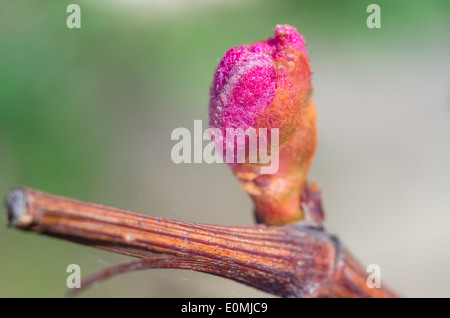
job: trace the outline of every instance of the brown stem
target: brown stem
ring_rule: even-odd
[[[178,268],[205,272],[225,277],[282,297],[394,297],[393,293],[384,288],[368,288],[366,283],[367,275],[346,250],[342,248],[337,239],[320,228],[300,223],[283,226],[271,226],[259,225],[248,227],[211,225],[174,221],[52,195],[29,189],[22,188],[11,191],[7,199],[7,213],[10,226],[25,230],[144,259],[144,261],[135,263],[135,269],[156,268]],[[117,274],[134,268],[126,265],[116,271]],[[102,278],[109,277],[114,274],[98,276]]]

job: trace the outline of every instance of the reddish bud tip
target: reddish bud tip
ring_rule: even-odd
[[[274,37],[264,41],[232,48],[225,54],[217,69],[211,89],[210,110],[210,127],[220,129],[223,138],[215,139],[218,147],[222,147],[224,156],[228,150],[237,151],[233,155],[234,161],[229,164],[239,179],[244,190],[248,192],[255,202],[258,218],[268,224],[281,224],[302,218],[301,203],[300,197],[306,181],[306,177],[316,146],[316,120],[315,106],[310,100],[311,90],[311,71],[303,37],[290,25],[277,25]],[[249,136],[244,134],[244,138],[226,139],[229,128],[235,129],[242,128],[245,132],[249,127],[260,133],[261,128],[266,128],[269,133],[265,138],[273,161],[274,155],[279,156],[279,166],[276,173],[268,175],[261,174],[261,167],[269,164],[250,160],[248,153],[248,144]],[[270,129],[278,128],[279,135],[278,148],[271,152],[271,144]],[[236,153],[243,147],[247,150],[245,162],[237,162]],[[258,142],[263,137],[258,133]]]

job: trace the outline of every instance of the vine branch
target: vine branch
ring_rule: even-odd
[[[366,283],[367,274],[336,237],[327,232],[319,223],[305,221],[282,226],[268,226],[260,224],[253,226],[224,226],[175,221],[53,195],[26,188],[17,188],[10,192],[6,201],[8,222],[11,227],[139,258],[139,260],[109,268],[88,278],[82,285],[82,290],[94,283],[124,272],[154,268],[171,268],[192,270],[221,276],[281,297],[396,297],[388,288],[369,288]]]

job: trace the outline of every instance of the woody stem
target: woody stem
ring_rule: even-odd
[[[286,226],[271,226],[259,225],[247,227],[210,225],[176,221],[136,213],[105,206],[57,196],[30,189],[22,188],[11,191],[6,202],[9,226],[110,251],[149,260],[147,268],[180,268],[205,272],[225,277],[282,297],[312,297],[328,295],[334,297],[393,297],[392,293],[385,289],[369,289],[366,284],[366,274],[344,249],[340,248],[338,241],[334,237],[320,229],[298,224]],[[165,261],[150,262],[160,258]]]

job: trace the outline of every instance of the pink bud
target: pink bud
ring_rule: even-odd
[[[274,37],[264,41],[232,48],[227,52],[218,67],[212,84],[209,115],[211,128],[219,128],[224,138],[215,140],[219,147],[223,147],[224,157],[228,149],[237,150],[243,147],[248,150],[248,137],[234,139],[227,142],[227,128],[241,128],[245,130],[252,128],[259,132],[261,128],[271,129],[277,128],[279,132],[279,147],[274,155],[279,155],[280,165],[278,172],[270,175],[261,175],[260,169],[264,164],[249,160],[247,151],[245,163],[236,162],[236,153],[230,166],[239,179],[243,188],[251,195],[255,203],[258,215],[265,223],[276,224],[301,218],[300,197],[306,181],[306,175],[316,147],[316,127],[315,106],[310,100],[311,90],[311,75],[309,61],[303,38],[296,29],[288,25],[277,25]],[[268,134],[266,139],[269,146],[272,140]]]

